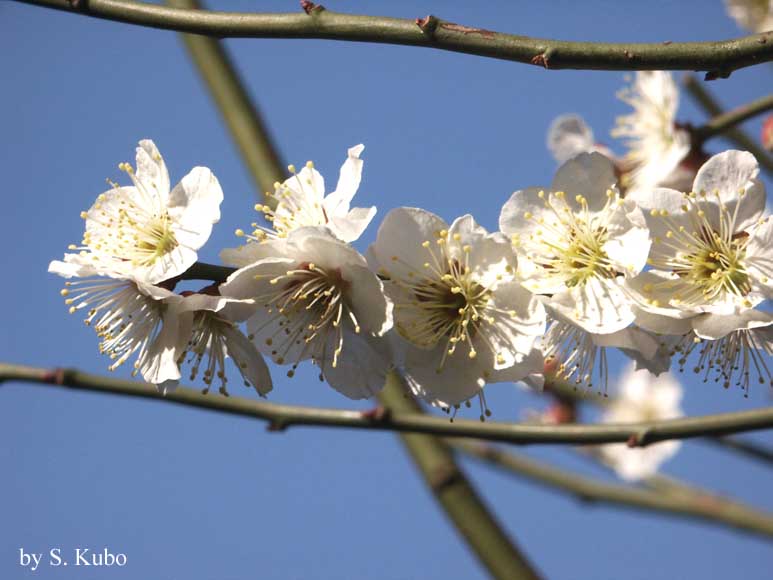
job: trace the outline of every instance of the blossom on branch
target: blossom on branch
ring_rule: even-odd
[[[69,262],[51,261],[48,271],[69,278],[61,292],[71,314],[81,311],[86,311],[85,325],[92,327],[100,339],[99,351],[113,361],[108,368],[111,372],[136,354],[133,376],[139,372],[146,381],[156,384],[179,380],[180,374],[176,361],[176,354],[181,347],[179,334],[175,324],[166,324],[169,306],[182,298],[167,290],[130,277],[115,278],[80,264],[75,268]],[[79,278],[72,280],[74,271]]]
[[[381,389],[390,360],[378,351],[380,346],[368,337],[382,337],[392,326],[392,304],[384,294],[383,283],[368,268],[365,258],[350,246],[332,235],[326,227],[303,227],[290,232],[287,238],[278,238],[258,244],[251,244],[251,263],[236,271],[220,288],[221,295],[230,298],[254,300],[256,311],[247,322],[250,337],[260,351],[270,355],[276,363],[293,365],[287,375],[292,377],[300,361],[310,359],[320,367],[322,377],[332,386],[351,399],[368,398]]]
[[[206,385],[203,392],[207,394],[213,382],[219,382],[219,392],[227,396],[226,360],[231,357],[243,379],[245,386],[254,388],[260,396],[265,396],[273,387],[269,370],[262,356],[237,326],[253,314],[256,309],[251,301],[242,301],[211,294],[207,291],[198,293],[185,292],[180,300],[171,305],[165,324],[173,324],[181,338],[175,342],[178,346],[175,358],[180,366],[187,361],[191,367],[189,380],[195,381],[203,364],[202,380]],[[177,381],[168,381],[157,386],[164,394],[177,387]],[[204,290],[215,291],[214,286]]]
[[[92,266],[103,272],[111,272],[118,276],[128,276],[154,284],[181,274],[197,261],[197,251],[208,239],[213,225],[220,219],[219,207],[224,196],[217,179],[207,167],[195,167],[170,192],[170,180],[164,161],[152,140],[141,140],[136,151],[136,170],[127,163],[120,163],[119,168],[126,172],[132,181],[133,186],[120,186],[112,183],[112,189],[99,195],[96,201],[89,210],[81,214],[85,221],[86,229],[80,246],[73,245],[69,248],[80,252],[68,262]]]
[[[773,223],[765,213],[766,196],[764,186],[758,178],[759,168],[753,154],[739,151],[727,151],[711,158],[698,172],[691,192],[685,193],[663,188],[637,193],[633,198],[644,211],[654,241],[649,263],[652,269],[631,282],[640,297],[639,306],[643,311],[637,318],[639,324],[664,334],[683,334],[692,329],[705,338],[720,338],[711,331],[703,330],[713,315],[739,314],[773,297],[773,263],[769,256],[773,238]]]
[[[628,151],[624,160],[625,190],[648,190],[658,185],[680,189],[688,187],[695,173],[683,164],[691,149],[691,139],[688,131],[678,126],[675,119],[679,100],[678,89],[670,73],[665,71],[641,71],[636,73],[634,84],[619,93],[621,99],[632,106],[634,110],[631,114],[617,118],[617,125],[612,131],[612,136],[627,138]]]
[[[650,246],[649,234],[644,217],[635,203],[620,197],[612,163],[599,153],[584,153],[560,166],[550,189],[532,188],[516,191],[503,207],[499,221],[501,230],[511,236],[512,244],[518,255],[518,274],[524,286],[532,292],[545,296],[545,303],[549,308],[590,333],[597,334],[613,333],[623,329],[634,321],[634,313],[625,282],[640,273],[645,266]]]
[[[602,423],[633,423],[657,421],[682,417],[683,413],[680,407],[682,392],[680,384],[668,373],[657,378],[645,370],[634,370],[632,365],[620,379],[621,390],[603,414]],[[608,444],[599,447],[601,458],[612,467],[621,478],[630,481],[640,480],[655,474],[662,463],[676,454],[681,445],[680,441],[671,440],[657,443],[644,447],[630,448],[625,444]]]
[[[359,158],[365,146],[361,144],[348,149],[348,157],[341,168],[337,185],[334,191],[325,196],[325,185],[323,176],[314,168],[314,164],[310,160],[298,173],[292,164],[288,168],[292,176],[281,184],[277,182],[273,194],[267,191],[268,204],[256,204],[255,209],[262,213],[272,227],[261,226],[256,222],[252,224],[253,230],[251,234],[246,234],[241,230],[237,230],[237,235],[257,242],[278,237],[287,237],[294,229],[310,226],[326,227],[332,235],[345,242],[352,242],[359,238],[376,214],[376,207],[364,208],[350,208],[350,204],[360,185],[363,161]]]
[[[386,292],[394,303],[395,331],[404,339],[402,364],[408,383],[416,394],[431,403],[445,407],[458,404],[479,394],[487,382],[518,380],[542,368],[542,356],[532,348],[536,339],[545,330],[545,313],[541,303],[516,281],[517,259],[508,240],[499,233],[490,234],[469,215],[458,218],[450,226],[438,216],[419,208],[397,208],[388,214],[379,229],[376,241],[369,249],[369,261],[385,281]]]

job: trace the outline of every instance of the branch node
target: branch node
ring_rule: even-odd
[[[312,15],[321,12],[325,10],[324,6],[320,5],[314,3],[309,0],[301,0],[300,3],[301,7],[307,15]]]
[[[66,374],[66,370],[62,368],[56,368],[51,370],[46,371],[42,376],[42,381],[49,384],[53,384],[61,386],[65,384]]]
[[[269,432],[282,432],[286,430],[288,426],[288,422],[284,420],[280,419],[271,419],[267,424],[265,429]]]
[[[436,29],[439,22],[435,16],[429,14],[423,18],[418,18],[414,21],[417,25],[426,36],[431,39],[434,39]]]
[[[70,6],[74,10],[81,10],[85,11],[88,10],[88,0],[67,0]]]
[[[716,80],[721,78],[724,79],[729,78],[731,74],[731,71],[714,70],[705,72],[704,81],[711,81]]]
[[[363,418],[370,421],[374,423],[383,423],[388,422],[391,417],[391,410],[383,406],[380,405],[372,409],[365,411],[361,414]]]
[[[531,64],[542,67],[546,69],[550,69],[549,63],[552,53],[552,49],[546,49],[546,50],[534,56],[531,60]]]
[[[650,430],[645,428],[637,432],[638,433],[631,434],[626,443],[629,448],[643,447],[649,444]]]
[[[441,493],[447,488],[461,480],[462,478],[461,474],[455,465],[446,465],[448,464],[439,466],[430,473],[428,480],[431,489],[437,494]]]
[[[665,46],[668,46],[674,43],[672,42],[674,41],[668,40],[664,41],[661,43]]]

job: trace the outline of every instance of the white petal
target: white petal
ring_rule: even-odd
[[[223,331],[226,341],[226,348],[229,356],[233,359],[243,378],[255,388],[259,395],[264,396],[273,389],[273,385],[269,370],[263,357],[256,349],[254,345],[238,329],[224,326]]]
[[[181,376],[177,361],[183,352],[190,337],[192,320],[192,315],[188,313],[181,314],[171,305],[163,315],[163,321],[161,330],[150,346],[140,362],[139,370],[145,381],[158,385],[171,381],[178,381]]]
[[[380,337],[393,326],[393,304],[385,294],[383,284],[373,272],[364,266],[350,266],[342,273],[350,284],[347,291],[348,303],[362,328],[362,332],[367,332]]]
[[[489,342],[501,359],[495,361],[494,369],[504,369],[522,362],[527,355],[531,352],[538,337],[546,332],[546,318],[544,306],[537,298],[516,282],[510,282],[499,286],[493,296],[494,308],[502,312],[494,314],[496,322],[492,325],[480,327]],[[484,344],[477,349],[486,348]],[[511,317],[508,312],[514,313]]]
[[[448,227],[445,221],[430,212],[417,208],[401,207],[389,212],[380,225],[375,243],[370,246],[369,256],[374,260],[373,269],[383,270],[398,278],[406,278],[424,270],[423,263],[430,261],[430,251],[438,252],[434,247],[439,232]],[[421,246],[424,241],[430,241],[430,248],[426,249]]]
[[[166,206],[170,190],[170,181],[168,171],[164,161],[153,141],[148,139],[140,141],[136,151],[136,177],[139,183],[151,193],[155,194],[161,201],[162,205]]]
[[[377,211],[375,206],[368,208],[353,208],[343,217],[332,217],[329,222],[328,226],[337,238],[345,242],[352,242],[357,240],[362,234],[375,216]]]
[[[209,237],[213,224],[218,222],[220,218],[220,211],[219,207],[223,199],[223,192],[217,179],[207,167],[194,167],[171,192],[169,201],[168,212],[174,223],[173,232],[178,243],[191,249],[196,250],[203,246]]]
[[[694,192],[706,192],[708,199],[715,198],[715,190],[719,192],[722,203],[727,204],[732,216],[736,202],[740,203],[736,219],[734,231],[741,231],[750,227],[761,217],[765,207],[766,197],[764,185],[758,178],[759,167],[755,157],[750,153],[742,151],[729,150],[712,157],[701,167],[696,176],[693,188]]]
[[[563,164],[558,170],[551,186],[552,192],[564,191],[569,199],[573,200],[576,195],[583,195],[587,200],[589,208],[592,212],[601,210],[607,201],[606,190],[615,189],[617,180],[614,167],[611,161],[599,153],[583,153]]]
[[[336,190],[328,195],[323,202],[328,216],[345,216],[349,210],[351,201],[356,193],[361,181],[361,177],[363,162],[359,157],[364,149],[364,145],[360,144],[349,149],[347,158],[341,168],[337,185]]]
[[[548,130],[547,145],[553,156],[559,163],[563,163],[581,153],[593,151],[594,145],[594,135],[590,128],[580,116],[572,114],[566,114],[558,117],[552,122]]]
[[[643,270],[649,255],[651,242],[650,234],[641,211],[633,204],[626,200],[623,204],[614,208],[610,213],[606,213],[606,220],[605,224],[608,234],[608,239],[603,246],[603,250],[619,272],[623,272],[627,276],[635,275]]]
[[[332,367],[332,360],[328,359],[322,363],[323,376],[330,385],[345,396],[351,399],[362,399],[369,398],[378,393],[385,384],[387,372],[392,368],[391,357],[387,347],[387,343],[382,340],[372,338],[362,334],[347,333],[344,338],[344,345],[342,354],[338,359],[336,367]],[[335,346],[332,342],[328,347],[328,352],[332,352]]]
[[[692,323],[695,334],[701,338],[712,340],[719,339],[737,330],[747,330],[757,328],[762,328],[773,325],[773,315],[767,312],[751,309],[739,313],[728,315],[703,314],[692,319]]]
[[[620,282],[616,279],[602,280],[592,277],[585,284],[575,286],[553,295],[547,304],[549,310],[556,311],[576,325],[593,334],[604,334],[618,331],[626,327],[634,321],[634,316],[630,297],[623,289]]]
[[[440,345],[429,351],[408,347],[405,356],[405,377],[414,393],[432,405],[448,406],[459,404],[479,394],[485,383],[484,375],[488,369],[493,369],[493,359],[488,351],[483,349],[475,359],[470,359],[462,351],[448,357],[441,367],[441,361],[445,352],[445,344]]]

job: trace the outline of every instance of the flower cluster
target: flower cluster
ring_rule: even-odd
[[[690,188],[683,191],[662,186],[669,181],[652,177],[644,151],[656,147],[643,137],[632,159],[633,177],[624,184],[617,164],[596,147],[575,118],[562,120],[586,150],[576,155],[565,139],[554,148],[565,159],[549,186],[519,189],[502,205],[498,232],[489,232],[468,214],[449,222],[424,209],[405,207],[388,212],[365,256],[352,246],[373,219],[376,209],[350,207],[361,180],[363,145],[350,148],[334,191],[325,195],[324,179],[311,162],[276,186],[249,233],[235,231],[246,243],[220,253],[231,270],[197,264],[197,251],[208,239],[224,195],[211,170],[197,166],[172,189],[164,161],[152,141],[140,141],[135,168],[121,163],[133,185],[111,185],[82,216],[86,225],[81,243],[48,269],[68,279],[62,292],[71,313],[81,311],[100,339],[100,351],[111,359],[111,371],[134,356],[134,371],[166,393],[175,387],[186,364],[191,378],[228,395],[226,359],[231,358],[246,384],[264,396],[273,386],[264,356],[293,376],[303,360],[319,366],[320,378],[351,399],[369,398],[379,391],[391,369],[400,372],[416,396],[447,411],[478,397],[482,419],[490,413],[483,393],[487,383],[520,381],[540,389],[547,373],[578,385],[607,387],[606,348],[615,347],[635,361],[637,366],[659,375],[670,367],[671,356],[709,378],[748,389],[753,380],[771,380],[766,360],[771,351],[773,316],[759,307],[773,296],[773,263],[767,250],[773,242],[773,222],[765,213],[765,192],[752,154],[730,150],[712,157],[698,170]],[[639,75],[637,95],[629,98],[638,112],[620,124],[630,137],[662,129],[645,129],[648,106],[657,101],[663,75]],[[204,278],[208,283],[197,291],[174,292],[178,281]],[[616,422],[626,411],[623,401],[609,413]],[[658,156],[661,169],[677,156]],[[638,390],[630,397],[656,400]],[[676,107],[670,94],[668,112]]]

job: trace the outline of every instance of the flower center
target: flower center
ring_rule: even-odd
[[[477,356],[476,345],[484,345],[496,355],[498,365],[505,363],[502,355],[489,338],[489,334],[497,334],[501,331],[496,324],[498,315],[515,318],[515,310],[506,311],[496,307],[493,300],[493,289],[485,287],[473,276],[469,262],[471,246],[461,245],[462,258],[450,257],[447,246],[448,230],[443,230],[438,233],[434,244],[424,240],[422,247],[428,256],[428,261],[423,263],[424,272],[410,268],[406,278],[396,278],[386,273],[390,280],[403,291],[404,300],[395,300],[396,330],[407,340],[423,348],[431,348],[440,343],[444,343],[445,349],[437,371],[441,371],[448,356],[454,355],[460,343],[466,345],[467,355],[471,360]],[[456,233],[452,239],[457,243],[462,237]],[[397,261],[406,266],[397,256],[393,256],[393,261]]]
[[[593,278],[612,278],[619,275],[603,247],[609,238],[605,223],[614,207],[624,202],[613,191],[607,190],[607,203],[598,214],[591,214],[586,198],[580,194],[575,197],[580,211],[573,211],[565,201],[565,193],[560,191],[546,197],[544,190],[538,193],[548,211],[547,215],[536,216],[527,211],[523,215],[524,219],[535,222],[536,227],[527,237],[516,233],[512,238],[513,246],[521,249],[534,264],[543,269],[544,276],[557,278],[559,282],[568,287],[581,286]]]
[[[335,345],[332,355],[332,368],[336,367],[343,348],[344,337],[343,328],[348,318],[355,333],[359,333],[361,329],[356,317],[347,303],[344,293],[349,283],[342,278],[340,271],[324,269],[312,263],[303,263],[281,275],[270,278],[270,284],[278,289],[254,298],[265,306],[271,315],[255,333],[271,328],[271,334],[265,340],[265,344],[275,348],[270,352],[278,364],[284,364],[288,357],[296,360],[293,368],[287,375],[292,376],[298,362],[310,355],[318,362],[328,358],[327,345],[329,333],[333,332]]]
[[[672,302],[695,306],[720,300],[729,295],[744,297],[751,292],[751,280],[744,263],[749,236],[746,232],[734,232],[739,202],[732,213],[721,201],[717,192],[717,204],[714,209],[719,211],[719,231],[715,229],[716,225],[709,222],[703,200],[704,194],[686,193],[682,209],[688,216],[689,224],[679,223],[666,211],[653,209],[650,213],[654,217],[664,220],[667,226],[665,238],[655,237],[654,248],[649,264],[657,269],[671,272],[679,278],[644,287],[646,293],[655,288],[669,291],[678,286],[683,288],[682,292],[674,293]]]

